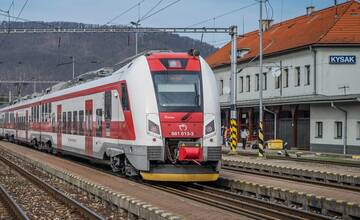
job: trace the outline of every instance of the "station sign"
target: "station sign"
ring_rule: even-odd
[[[356,56],[354,55],[330,55],[329,58],[329,64],[356,64]]]

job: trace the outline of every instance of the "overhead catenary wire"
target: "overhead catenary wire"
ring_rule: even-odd
[[[142,18],[139,22],[143,21],[155,15],[164,10],[177,3],[181,1],[182,0],[177,0],[175,1],[174,1],[170,3],[162,8],[159,9],[151,14],[147,16]]]
[[[139,6],[139,4],[141,4],[146,0],[142,0],[138,2],[122,12],[118,15],[109,20],[109,21],[104,24],[107,25],[111,23],[119,18],[129,12],[135,8]]]
[[[21,15],[29,0],[26,0],[18,14],[14,21],[17,21],[20,16]]]
[[[153,10],[159,6],[164,0],[159,0],[155,5],[142,16],[139,20],[140,21],[150,14]]]
[[[186,27],[192,27],[200,25],[208,22],[213,20],[214,19],[218,19],[225,16],[232,14],[241,10],[243,10],[252,6],[256,5],[258,3],[256,2],[254,3],[252,3],[241,7],[224,13],[218,15],[201,21],[190,25]]]

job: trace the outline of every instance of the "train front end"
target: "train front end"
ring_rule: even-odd
[[[147,56],[147,61],[149,65],[158,107],[158,123],[152,121],[150,117],[147,121],[147,130],[151,134],[162,138],[163,142],[162,151],[162,160],[151,160],[153,152],[148,149],[148,157],[150,161],[150,169],[147,171],[141,171],[140,174],[144,180],[159,181],[193,182],[202,181],[214,181],[218,179],[221,156],[220,119],[220,112],[218,97],[217,86],[213,72],[203,59],[194,50],[187,53],[155,53]]]

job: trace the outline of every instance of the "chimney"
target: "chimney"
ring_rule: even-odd
[[[315,7],[313,6],[310,6],[306,7],[306,15],[311,16],[309,15],[313,15],[311,14],[315,11]]]
[[[262,22],[262,27],[263,31],[268,31],[266,30],[270,29],[271,25],[273,24],[273,20],[271,19],[263,19]]]

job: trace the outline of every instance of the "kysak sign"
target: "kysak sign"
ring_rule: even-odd
[[[329,58],[329,63],[332,64],[356,64],[356,56],[354,55],[330,55]]]

